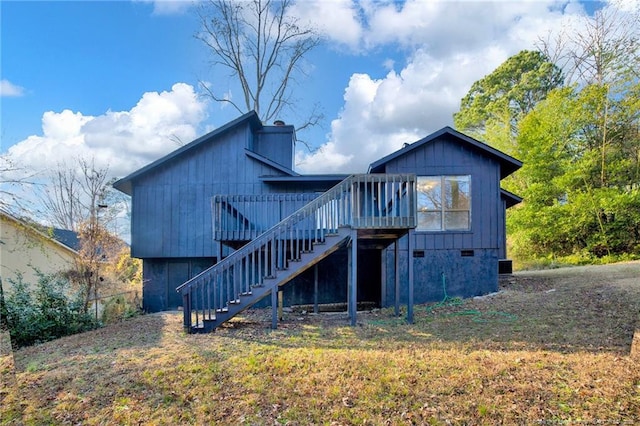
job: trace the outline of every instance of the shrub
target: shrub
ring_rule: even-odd
[[[67,291],[70,287],[68,281],[56,275],[47,275],[39,274],[38,282],[34,290],[30,290],[28,285],[24,282],[20,276],[15,281],[11,281],[13,289],[5,298],[6,322],[14,347],[22,347],[55,339],[64,336],[96,328],[99,325],[91,315],[82,312],[82,300],[78,297],[69,297]]]
[[[127,297],[128,294],[120,294],[113,297],[107,302],[105,303],[102,315],[102,319],[103,323],[107,324],[119,321],[139,315],[141,311],[137,297],[137,292],[135,298]]]

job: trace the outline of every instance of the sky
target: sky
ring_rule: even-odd
[[[241,115],[238,111],[206,99],[198,82],[204,81],[217,91],[228,91],[230,78],[211,66],[203,43],[193,36],[199,29],[194,3],[189,1],[62,1],[58,2],[0,1],[0,154],[33,172],[45,173],[78,157],[94,158],[99,165],[108,166],[113,177],[122,177]],[[324,42],[305,59],[306,77],[299,78],[294,94],[302,110],[316,104],[326,119],[318,127],[297,136],[315,148],[312,152],[299,143],[295,170],[302,173],[340,173],[365,172],[372,162],[443,127],[453,125],[453,116],[471,85],[522,49],[534,49],[538,40],[603,7],[638,8],[638,0],[616,0],[612,3],[575,1],[410,1],[299,0],[290,11],[303,22],[310,22],[322,35]],[[281,119],[294,126],[299,117],[286,115]]]

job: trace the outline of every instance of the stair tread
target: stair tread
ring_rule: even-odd
[[[313,249],[295,251],[297,257],[286,259],[287,267],[271,270],[274,274],[270,276],[263,276],[260,282],[248,285],[249,291],[239,293],[236,299],[227,301],[226,306],[215,310],[215,317],[204,319],[196,327],[192,327],[193,332],[205,332],[213,330],[245,309],[251,306],[259,300],[271,293],[272,289],[284,284],[311,266],[335,251],[350,236],[345,232],[324,234],[324,240],[313,243]],[[246,288],[244,283],[240,283],[241,288]],[[340,237],[338,239],[331,237]]]

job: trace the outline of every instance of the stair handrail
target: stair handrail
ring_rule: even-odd
[[[191,286],[212,274],[214,270],[219,270],[255,251],[257,247],[267,243],[278,233],[282,232],[283,228],[288,229],[297,223],[310,217],[318,212],[321,207],[339,198],[343,193],[350,193],[353,198],[353,183],[365,183],[369,180],[377,178],[382,175],[370,174],[353,174],[348,177],[279,222],[240,248],[219,261],[214,265],[195,276],[176,288],[176,292],[185,292]],[[338,223],[333,224],[335,228],[353,225],[355,205],[354,200],[350,200],[348,206],[348,212],[344,211],[339,214]],[[384,174],[387,179],[392,178],[392,182],[396,183],[395,178],[400,176],[401,180],[397,182],[402,184],[405,177],[407,183],[415,182],[415,174]],[[412,211],[415,204],[411,204],[407,208]],[[415,200],[409,200],[409,203],[415,203]]]
[[[214,265],[200,273],[176,288],[176,292],[183,292],[190,286],[211,273],[215,269],[223,268],[228,264],[233,263],[239,257],[241,258],[254,251],[256,247],[271,240],[275,234],[281,231],[283,227],[290,226],[307,218],[316,213],[320,207],[335,199],[337,195],[344,193],[349,191],[350,187],[359,175],[354,174],[348,177],[295,212],[285,218],[248,243],[219,261]],[[348,226],[351,222],[351,214],[348,214],[348,223],[341,223],[337,226]],[[343,215],[343,219],[347,219],[347,215]]]

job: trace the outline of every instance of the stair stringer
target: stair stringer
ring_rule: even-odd
[[[205,319],[192,326],[190,331],[196,333],[206,333],[214,330],[221,325],[255,304],[290,281],[294,278],[330,255],[342,247],[350,240],[352,230],[348,227],[341,227],[334,233],[325,235],[325,239],[323,243],[317,243],[313,245],[313,251],[300,253],[299,259],[293,260],[289,260],[287,269],[279,270],[275,277],[264,277],[261,285],[253,286],[250,294],[241,294],[236,302],[228,304],[226,310],[216,312],[215,319]]]

